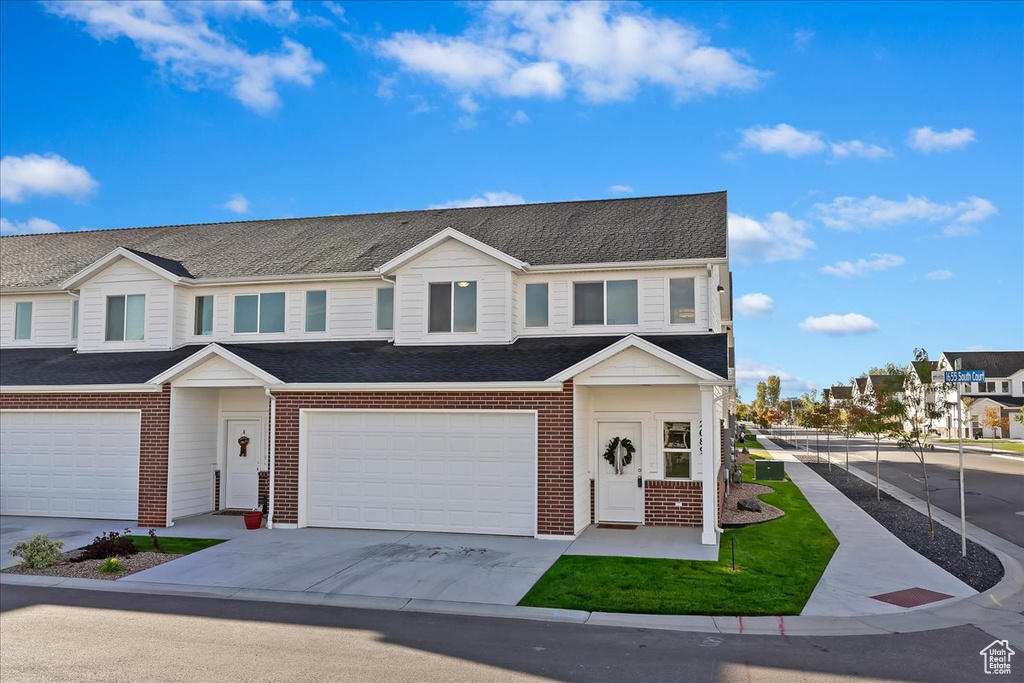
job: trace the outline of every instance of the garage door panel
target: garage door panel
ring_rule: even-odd
[[[105,518],[132,520],[137,518],[140,415],[135,412],[33,411],[29,412],[4,412],[0,417],[0,514]]]
[[[319,411],[308,414],[306,433],[306,523],[311,526],[345,526],[366,528],[533,535],[535,528],[536,453],[535,418],[531,414],[455,412],[449,413]]]

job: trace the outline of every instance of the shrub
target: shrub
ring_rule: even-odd
[[[115,573],[122,570],[123,568],[117,557],[111,556],[104,560],[97,568],[100,573]]]
[[[150,528],[148,533],[149,535],[155,551],[159,553],[163,552],[156,534],[154,528]]]
[[[82,548],[75,561],[91,559],[104,559],[117,556],[126,556],[136,554],[138,550],[129,536],[130,530],[126,528],[123,534],[113,531],[105,533],[95,538],[93,542]]]
[[[38,534],[29,541],[17,543],[10,549],[9,553],[20,560],[20,565],[34,569],[42,569],[52,565],[62,556],[63,541],[50,540],[46,534]]]

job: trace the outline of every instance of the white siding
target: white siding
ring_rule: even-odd
[[[207,360],[174,380],[172,385],[183,387],[227,387],[250,386],[262,386],[264,382],[234,363],[218,356],[212,356]]]
[[[454,240],[449,239],[396,271],[396,319],[395,344],[432,344],[499,343],[511,341],[511,322],[508,318],[511,294],[511,269],[506,265],[474,249]],[[427,333],[427,291],[430,282],[450,282],[459,280],[477,281],[477,330],[473,333]]]
[[[168,280],[127,259],[119,259],[82,284],[80,291],[80,311],[79,350],[85,352],[134,350],[147,351],[170,349],[173,344],[172,334],[173,286]],[[107,296],[142,294],[146,295],[145,308],[145,339],[137,341],[105,341],[105,317]]]
[[[73,297],[68,294],[47,294],[25,295],[10,294],[0,297],[0,343],[4,347],[72,347],[76,343],[71,339],[72,307]],[[16,307],[17,302],[32,302],[32,319],[31,340],[14,340]]]
[[[171,452],[172,470],[171,516],[177,518],[207,512],[213,509],[214,470],[217,462],[219,391],[218,390],[172,387],[171,408],[173,418]]]
[[[721,324],[722,318],[721,313],[721,294],[718,293],[717,288],[720,283],[718,268],[714,268],[706,289],[709,302],[708,310],[709,312],[709,322],[708,326],[716,331],[721,329]]]
[[[173,341],[175,347],[184,345],[188,343],[194,329],[194,296],[190,290],[184,287],[176,286],[172,288],[174,318],[173,325]]]

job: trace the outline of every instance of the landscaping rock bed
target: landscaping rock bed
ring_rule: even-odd
[[[774,492],[774,489],[768,486],[747,482],[740,484],[732,484],[725,500],[725,506],[720,519],[723,528],[735,528],[763,522],[782,517],[785,513],[781,510],[763,501],[759,501],[761,510],[757,512],[745,511],[737,509],[737,504],[741,499],[753,498]]]
[[[830,472],[827,462],[817,463],[815,455],[796,452],[797,457],[908,546],[979,592],[989,589],[1002,579],[1003,568],[999,558],[968,538],[966,559],[961,554],[960,534],[939,523],[935,522],[935,539],[930,539],[928,518],[883,491],[879,502],[876,498],[875,486],[846,471],[840,464],[834,461]]]
[[[55,565],[42,569],[32,569],[16,565],[2,570],[5,573],[38,575],[71,578],[84,578],[113,580],[148,569],[184,556],[179,554],[144,552],[118,558],[118,562],[123,566],[122,570],[114,573],[100,573],[97,568],[104,560],[86,560],[79,562],[70,561],[80,552],[76,550],[65,554]]]

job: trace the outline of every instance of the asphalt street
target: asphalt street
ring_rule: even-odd
[[[1024,548],[1024,459],[1006,455],[999,457],[981,453],[964,451],[966,509],[968,521]],[[952,514],[959,515],[958,453],[939,449],[925,452],[932,504]],[[892,442],[882,442],[880,450],[880,475],[882,479],[924,500],[924,478],[920,462],[911,451],[897,448]],[[850,442],[850,465],[874,476],[875,468],[874,441],[864,437],[851,437]],[[830,440],[833,463],[846,464],[846,441],[844,437],[833,435]],[[802,450],[805,443],[804,432],[797,431],[795,438],[786,433],[782,436]],[[827,456],[826,437],[820,434],[818,445],[822,459]],[[815,448],[814,431],[809,431],[809,444],[812,454]]]
[[[880,680],[946,682],[985,681],[980,653],[993,637],[970,626],[940,631],[879,636],[813,637],[748,636],[689,633],[418,613],[353,610],[340,608],[4,585],[0,595],[0,677],[5,683],[96,680],[137,681],[413,681],[426,683],[460,681],[662,681],[769,682]]]

